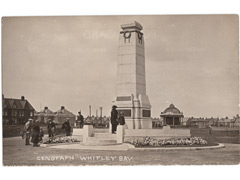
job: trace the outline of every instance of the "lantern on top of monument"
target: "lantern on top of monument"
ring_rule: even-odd
[[[121,26],[122,31],[120,31],[119,38],[119,49],[117,69],[117,77],[116,98],[114,102],[117,106],[117,110],[124,113],[125,118],[128,129],[147,129],[152,128],[151,113],[151,107],[146,91],[145,66],[145,58],[144,39],[143,34],[141,31],[143,28],[138,22],[134,21],[134,22],[127,24]]]

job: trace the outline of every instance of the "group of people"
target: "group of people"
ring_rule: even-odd
[[[44,135],[43,129],[39,127],[41,126],[40,125],[39,120],[33,121],[33,119],[30,119],[25,123],[23,132],[22,137],[25,141],[25,145],[30,145],[30,138],[33,145],[33,147],[38,147],[40,142],[42,142]],[[48,136],[49,138],[53,138],[56,134],[56,125],[53,121],[52,119],[48,119],[47,126]],[[69,120],[69,118],[66,118],[66,120],[62,125],[62,129],[64,129],[66,133],[66,136],[70,136],[71,130],[71,126]],[[25,135],[25,138],[24,137]]]
[[[116,110],[117,106],[113,105],[112,107],[111,116],[112,132],[112,134],[116,134],[117,129],[117,125],[125,125],[125,120],[123,111],[122,113],[121,111],[119,117],[118,115],[118,111]]]
[[[26,121],[26,124],[25,124],[22,136],[23,139],[25,135],[25,145],[30,145],[30,139],[31,137],[31,142],[32,142],[34,147],[38,147],[39,146],[39,142],[41,142],[44,135],[43,129],[41,128],[40,128],[39,124],[39,120],[37,120],[34,122],[33,123],[33,119],[29,119],[27,123]]]
[[[29,119],[25,124],[22,136],[25,140],[25,145],[30,145],[30,138],[33,145],[34,147],[38,147],[40,142],[43,140],[44,134],[43,130],[44,129],[40,128],[40,124],[39,120],[33,121],[33,119]],[[125,124],[125,120],[123,112],[120,112],[120,115],[118,115],[118,111],[116,110],[117,106],[113,105],[115,106],[112,106],[111,116],[112,132],[114,134],[116,134],[117,129],[117,125],[123,125]],[[49,138],[53,138],[55,136],[56,132],[56,125],[51,118],[50,120],[49,118],[47,125],[47,129]],[[66,133],[66,136],[70,136],[71,134],[71,130],[72,128],[70,124],[70,119],[66,117],[66,121],[62,124],[62,129],[64,129]],[[84,122],[84,118],[81,114],[81,112],[78,112],[77,122],[78,122],[80,128],[83,128]],[[25,139],[24,137],[25,135]]]

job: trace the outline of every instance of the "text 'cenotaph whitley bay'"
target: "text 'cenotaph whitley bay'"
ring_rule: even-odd
[[[114,102],[117,106],[118,113],[123,112],[126,122],[128,129],[152,129],[151,114],[151,107],[146,91],[145,65],[145,57],[144,40],[143,33],[140,31],[144,28],[140,24],[134,21],[134,22],[127,24],[121,26],[122,30],[119,36],[119,51],[118,55],[117,76],[116,98]]]

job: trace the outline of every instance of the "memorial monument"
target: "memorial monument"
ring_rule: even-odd
[[[144,36],[142,32],[143,28],[138,22],[134,21],[134,22],[127,24],[122,25],[121,29],[119,36],[119,47],[118,56],[117,73],[116,98],[114,101],[114,103],[117,107],[118,112],[123,112],[126,121],[127,129],[152,129],[151,112],[151,105],[146,92],[145,62]]]

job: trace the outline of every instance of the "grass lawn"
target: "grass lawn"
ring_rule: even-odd
[[[22,165],[28,165],[32,166],[37,165],[53,165],[57,166],[62,165],[220,165],[239,164],[239,144],[225,144],[226,148],[207,150],[157,150],[135,151],[102,151],[80,150],[74,150],[56,149],[39,147],[25,146],[24,141],[19,137],[14,137],[12,138],[3,138],[3,164],[7,166]],[[56,160],[48,160],[52,158]]]

